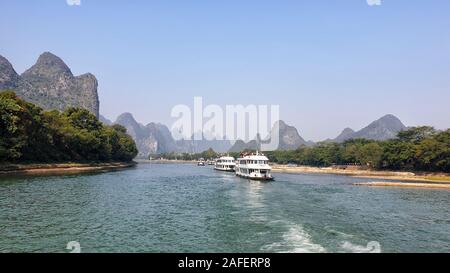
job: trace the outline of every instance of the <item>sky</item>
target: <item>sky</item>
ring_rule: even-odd
[[[367,0],[291,0],[160,0],[143,1],[85,0],[1,0],[0,8],[0,54],[10,61],[19,74],[34,64],[41,52],[49,51],[62,58],[76,75],[92,72],[99,82],[100,113],[113,121],[122,112],[131,112],[140,123],[161,122],[170,126],[174,120],[170,115],[171,109],[178,104],[193,105],[194,96],[202,96],[205,104],[279,105],[281,119],[296,127],[305,139],[316,141],[336,137],[346,126],[357,130],[386,114],[394,114],[408,126],[429,125],[442,129],[450,127],[450,6],[449,0],[371,0],[381,5],[368,5]]]

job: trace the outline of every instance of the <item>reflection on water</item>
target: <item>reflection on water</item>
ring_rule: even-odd
[[[246,203],[251,207],[257,209],[263,208],[264,206],[263,200],[263,196],[261,192],[263,188],[262,182],[256,181],[247,180],[249,184],[248,185],[246,193]]]
[[[262,182],[245,180],[232,174],[214,171],[209,167],[198,167],[193,165],[149,164],[140,164],[136,168],[117,172],[66,176],[0,178],[0,252],[22,251],[35,252],[67,252],[67,243],[73,241],[79,242],[83,252],[374,252],[378,241],[383,252],[450,252],[450,191],[436,190],[369,188],[352,186],[352,182],[361,182],[365,179],[328,175],[298,175],[278,174],[275,182]]]

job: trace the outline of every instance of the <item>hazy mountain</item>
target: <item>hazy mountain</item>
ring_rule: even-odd
[[[156,123],[151,123],[145,126],[137,122],[130,113],[124,113],[118,117],[115,123],[120,124],[126,127],[128,132],[136,142],[139,152],[138,157],[145,158],[152,154],[175,152],[198,153],[211,148],[218,152],[239,152],[246,149],[261,150],[261,143],[267,143],[271,139],[268,137],[262,139],[259,134],[252,140],[248,142],[237,140],[232,146],[230,141],[222,140],[193,140],[194,136],[190,139],[179,140],[175,141],[169,129],[165,125]],[[394,138],[398,132],[406,128],[399,119],[392,115],[387,115],[373,122],[366,127],[356,132],[349,128],[344,129],[342,133],[335,139],[326,141],[342,142],[349,139],[356,138],[362,138],[380,140],[384,140]],[[295,127],[287,125],[285,122],[280,120],[275,124],[271,130],[271,134],[277,127],[279,131],[279,141],[278,150],[293,150],[303,146],[311,146],[316,143],[304,140],[299,134]],[[101,117],[104,123],[108,123],[107,119]]]
[[[147,158],[151,154],[163,153],[170,152],[176,150],[176,145],[173,139],[169,130],[165,125],[154,123],[150,123],[145,126],[137,122],[134,118],[131,113],[124,113],[119,116],[115,122],[115,124],[119,124],[123,126],[127,129],[128,134],[130,134],[135,141],[139,152],[137,157],[143,158]]]
[[[58,57],[46,51],[40,56],[35,64],[29,69],[19,76],[6,58],[0,56],[0,90],[11,89],[15,91],[18,96],[28,101],[35,103],[45,109],[52,109],[63,110],[69,107],[79,107],[84,108],[99,116],[99,103],[97,89],[98,84],[95,76],[89,73],[78,76],[74,76],[68,66]]]
[[[345,128],[335,139],[329,139],[326,141],[333,142],[344,142],[346,140],[350,139],[355,132],[353,129],[349,128]]]
[[[152,123],[154,122],[147,124],[145,127],[150,134],[155,138],[157,142],[157,146],[156,153],[165,153],[170,152],[177,151],[177,145],[174,139],[173,138],[171,133],[167,126],[164,125],[159,123]]]
[[[240,152],[244,150],[261,150],[261,138],[259,134],[255,137],[255,139],[248,142],[245,142],[241,140],[237,140],[229,150],[229,152]]]
[[[360,138],[375,140],[386,140],[391,139],[396,137],[399,132],[406,129],[406,127],[396,116],[388,114],[384,116],[377,120],[371,123],[364,128],[356,132],[349,128],[345,129],[340,135],[331,141],[338,142],[342,142],[346,140]]]
[[[175,141],[168,127],[159,123],[150,123],[144,126],[136,121],[131,113],[124,113],[118,117],[115,123],[122,125],[127,128],[127,132],[132,136],[136,143],[139,151],[138,157],[143,158],[148,158],[148,155],[172,152],[176,152],[199,153],[211,148],[218,152],[226,152],[231,146],[230,141],[218,140],[181,140]]]
[[[11,64],[7,59],[0,55],[0,90],[5,89],[15,89],[19,86],[20,82],[20,77],[16,72]]]
[[[227,140],[216,139],[210,140],[205,139],[199,140],[194,140],[194,136],[190,139],[185,139],[176,141],[177,147],[177,152],[198,153],[202,152],[211,148],[216,152],[223,153],[227,152],[231,148],[232,144],[231,141]]]
[[[279,130],[280,142],[278,148],[280,150],[294,150],[298,148],[303,145],[309,145],[309,143],[304,140],[299,134],[296,128],[292,126],[287,125],[284,121],[281,120],[277,122],[279,123],[274,125],[274,127],[278,125],[279,126]],[[271,129],[274,130],[274,128]]]
[[[99,116],[99,120],[106,125],[112,125],[113,123],[112,121],[100,114]]]
[[[312,142],[308,142],[303,139],[299,134],[296,128],[292,126],[287,125],[284,121],[281,120],[276,122],[271,130],[271,136],[276,127],[279,131],[279,141],[278,150],[294,150],[298,148],[303,145],[309,146],[313,144]],[[261,148],[261,141],[260,135],[257,135],[255,139],[250,141],[246,143],[241,140],[236,141],[229,151],[232,152],[239,152],[246,149],[251,149],[253,150]],[[271,140],[268,136],[263,142],[267,142]]]

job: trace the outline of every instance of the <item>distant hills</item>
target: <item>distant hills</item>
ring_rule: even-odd
[[[336,138],[331,140],[326,140],[329,142],[339,142],[337,143],[343,142],[349,139],[351,139],[355,132],[353,129],[349,128],[345,128]]]
[[[198,153],[211,148],[218,152],[226,152],[231,147],[231,143],[229,141],[221,140],[194,140],[190,139],[184,140],[175,140],[167,126],[159,123],[151,123],[144,125],[137,122],[134,118],[131,113],[122,113],[114,123],[102,116],[100,116],[100,120],[106,124],[119,124],[127,128],[127,132],[132,136],[135,141],[139,151],[138,157],[142,158],[146,158],[150,155],[155,154],[174,152]]]
[[[367,126],[360,130],[355,132],[353,129],[349,128],[344,129],[340,135],[333,139],[328,139],[324,142],[335,142],[339,143],[347,140],[361,138],[372,140],[388,140],[396,137],[399,132],[407,128],[398,118],[393,115],[386,115],[371,123]],[[277,150],[291,150],[296,149],[301,146],[311,146],[316,144],[311,141],[305,141],[299,134],[296,128],[288,125],[282,121],[278,121],[280,142]],[[247,149],[260,149],[262,141],[260,135],[257,135],[254,140],[247,142],[247,143],[241,140],[236,141],[229,151],[232,152],[238,152]]]
[[[136,121],[133,116],[129,113],[122,113],[117,119],[114,123],[124,126],[135,141],[139,151],[138,156],[142,158],[147,157],[151,154],[161,153],[165,153],[177,150],[176,145],[169,130],[165,125],[153,123],[150,123],[144,126]]]
[[[235,141],[233,145],[230,141],[224,140],[174,140],[167,126],[157,123],[150,123],[144,126],[136,121],[131,113],[124,113],[118,117],[116,121],[112,122],[101,115],[99,119],[106,124],[116,123],[125,126],[130,134],[136,142],[139,150],[139,157],[145,158],[152,154],[156,154],[174,152],[198,153],[211,148],[218,152],[239,152],[246,149],[261,149],[261,143],[267,142],[271,139],[267,137],[263,139],[258,133],[253,140],[246,142],[239,140]],[[355,131],[349,128],[344,129],[340,135],[333,139],[324,140],[327,142],[343,142],[350,139],[363,138],[373,140],[388,140],[396,137],[397,133],[407,128],[398,118],[393,115],[386,115],[375,121],[358,131]],[[312,146],[318,144],[311,141],[307,141],[301,136],[296,128],[285,123],[284,121],[280,120],[273,126],[272,130],[278,126],[279,130],[279,141],[278,150],[294,150],[301,146]]]
[[[229,152],[240,152],[244,150],[260,150],[261,148],[261,139],[259,134],[258,134],[255,139],[248,142],[244,142],[243,140],[237,140],[229,150]]]
[[[211,148],[217,152],[240,151],[247,149],[259,149],[262,141],[259,135],[253,140],[247,143],[241,140],[236,141],[233,146],[229,140],[194,140],[192,139],[174,140],[167,126],[160,124],[152,123],[145,125],[138,123],[130,113],[124,113],[118,117],[114,123],[122,125],[127,128],[128,133],[133,137],[138,147],[139,153],[139,157],[147,157],[152,154],[156,154],[172,152],[177,152],[198,153]],[[279,126],[280,134],[280,139],[279,150],[288,150],[295,149],[303,145],[311,145],[312,143],[304,140],[299,134],[296,128],[288,125],[283,121],[278,121],[277,125]],[[101,115],[100,118],[105,124],[112,124],[112,122]]]
[[[379,140],[381,141],[391,139],[396,137],[399,132],[408,128],[395,116],[390,114],[384,116],[377,120],[371,123],[367,126],[360,130],[356,132],[349,128],[344,129],[342,133],[334,139],[326,141],[335,142],[343,142],[350,139],[363,138],[373,140]]]
[[[283,120],[278,120],[274,125],[271,131],[278,127],[279,131],[279,141],[278,150],[292,150],[304,145],[308,146],[314,143],[305,141],[299,134],[296,128],[292,126],[287,125]],[[270,141],[270,138],[266,137],[263,141],[258,133],[255,139],[250,141],[246,143],[241,140],[237,140],[234,145],[230,148],[229,152],[239,152],[246,149],[250,149],[253,150],[261,148],[261,143]]]
[[[69,107],[79,107],[84,108],[99,116],[99,102],[97,90],[97,81],[94,75],[88,73],[78,76],[74,76],[68,66],[58,57],[49,52],[46,52],[40,55],[36,63],[22,74],[18,75],[9,61],[4,57],[0,55],[0,90],[9,89],[14,90],[18,96],[39,106],[45,109],[52,109],[63,110]]]

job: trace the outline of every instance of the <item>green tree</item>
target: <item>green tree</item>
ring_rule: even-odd
[[[136,145],[130,136],[126,134],[125,128],[118,126],[104,126],[95,116],[85,109],[70,108],[62,113],[55,110],[51,111],[45,111],[31,103],[25,101],[16,96],[12,91],[0,92],[0,162],[52,162],[75,161],[131,161],[137,154]]]

